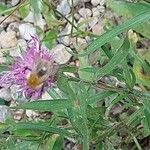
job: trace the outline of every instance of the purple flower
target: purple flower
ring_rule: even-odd
[[[54,63],[54,56],[45,49],[42,48],[37,37],[32,37],[32,38],[29,42],[28,40],[28,45],[27,50],[23,53],[21,57],[17,57],[15,60],[14,64],[12,66],[10,71],[5,72],[4,71],[0,77],[0,81],[1,87],[5,87],[8,88],[14,84],[19,85],[22,92],[25,97],[28,98],[36,99],[41,98],[43,92],[45,92],[48,88],[52,86],[54,76],[58,68],[57,64]]]

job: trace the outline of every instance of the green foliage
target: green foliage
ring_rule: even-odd
[[[95,40],[87,47],[86,52],[78,55],[78,56],[82,56],[87,55],[91,53],[102,46],[103,45],[111,41],[112,38],[118,35],[124,31],[131,29],[133,27],[138,25],[138,24],[143,22],[149,19],[150,19],[150,8],[149,10],[145,10],[140,12],[140,14],[129,20],[124,23],[113,28],[112,30],[108,31],[99,37]]]
[[[139,13],[147,10],[150,10],[150,5],[147,3],[142,2],[138,3],[132,3],[124,1],[118,0],[108,0],[108,6],[112,8],[118,15],[123,17],[126,22],[129,19],[134,17],[135,16],[141,14]],[[148,19],[148,21],[143,23],[142,21],[141,24],[133,28],[134,30],[138,32],[144,36],[148,38],[150,38],[150,32],[149,34],[150,26],[150,22]]]
[[[6,10],[8,8],[4,5],[0,4],[0,13]]]
[[[20,122],[14,122],[13,119],[0,124],[0,149],[23,149],[28,150],[33,149],[60,150],[65,140],[68,139],[73,141],[84,150],[88,150],[90,146],[94,146],[96,150],[138,149],[141,150],[141,140],[150,136],[150,105],[149,101],[150,97],[149,87],[150,83],[150,76],[149,71],[150,65],[150,56],[149,49],[144,49],[144,54],[140,55],[136,46],[137,42],[136,37],[132,37],[124,32],[132,29],[143,35],[144,39],[149,38],[149,33],[150,6],[146,3],[130,3],[122,1],[107,0],[109,5],[119,16],[123,16],[123,23],[113,27],[111,26],[105,33],[93,40],[87,48],[85,52],[81,51],[74,55],[79,60],[80,66],[78,67],[67,65],[60,66],[57,77],[57,87],[51,88],[48,92],[52,99],[34,101],[25,103],[22,103],[15,107],[10,107],[10,109],[28,109],[40,112],[46,112],[51,113],[51,117],[44,120],[30,121],[25,117]],[[40,34],[43,38],[42,42],[51,50],[54,41],[57,39],[59,28],[62,22],[58,20],[54,8],[45,4],[43,1],[30,0],[28,4],[18,8],[22,18],[24,18],[31,7],[35,13],[41,13],[46,21],[46,30],[41,32]],[[92,57],[96,50],[99,52],[94,67],[89,60],[89,53]],[[7,66],[0,65],[0,72],[7,70]],[[13,10],[7,11],[4,8],[0,15]],[[4,101],[0,99],[0,105],[5,105]],[[105,79],[105,77],[113,80],[110,81]],[[71,74],[67,75],[66,76],[66,72]],[[83,32],[79,32],[83,36]]]

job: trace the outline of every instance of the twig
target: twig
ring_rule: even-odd
[[[72,25],[74,24],[74,9],[73,0],[71,0],[72,8],[71,15],[72,13]],[[72,26],[71,27],[71,33],[70,33],[72,37],[73,33],[73,26]]]
[[[72,23],[70,20],[58,11],[55,9],[53,4],[51,4],[51,6],[47,4],[47,2],[43,0],[42,0],[45,5],[47,6],[59,15],[63,18],[70,24],[71,24],[73,28],[74,28],[81,34],[85,34],[87,37],[89,35],[93,37],[99,37],[91,32],[86,32],[79,29],[77,28],[79,27],[77,27],[73,24]]]
[[[26,0],[23,0],[20,4],[18,4],[14,10],[11,10],[13,11],[0,22],[0,25],[8,18],[21,6]]]

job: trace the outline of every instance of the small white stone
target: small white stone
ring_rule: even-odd
[[[0,22],[4,20],[5,19],[5,20],[1,25],[0,23],[0,27],[6,27],[8,23],[9,24],[13,22],[18,21],[18,18],[12,15],[8,16],[10,17],[6,16],[1,16],[0,18]],[[9,17],[7,19],[4,18]]]
[[[18,101],[19,99],[19,102],[25,102],[28,100],[24,100],[22,97],[22,94],[21,89],[19,85],[14,84],[10,86],[10,92],[12,99]]]
[[[71,10],[70,5],[68,2],[68,0],[62,0],[60,4],[58,5],[56,9],[58,10],[56,11],[58,11],[65,16],[69,14]]]
[[[29,23],[23,23],[25,24],[21,24],[19,27],[20,35],[23,39],[28,40],[32,39],[31,38],[32,35],[33,37],[36,33],[36,30],[34,26],[33,28],[33,25]]]
[[[106,0],[100,0],[100,5],[103,6],[106,2]]]
[[[6,63],[6,58],[5,57],[1,57],[0,55],[0,64]]]
[[[2,33],[1,31],[0,38],[0,44],[2,48],[8,48],[15,47],[17,44],[16,32],[12,31],[7,32],[3,31]]]
[[[88,23],[84,20],[86,19],[81,17],[78,22],[78,26],[80,30],[85,31],[87,29],[88,25]]]
[[[42,13],[33,13],[31,10],[26,18],[24,18],[24,21],[32,23],[36,26],[38,26],[42,29],[44,30],[44,28],[46,24],[46,23],[41,14]]]
[[[81,0],[73,0],[73,5],[74,7],[78,5],[80,1]],[[71,7],[72,5],[72,0],[68,0],[70,5]]]
[[[84,18],[90,17],[92,14],[91,10],[87,8],[82,8],[78,11],[80,15]]]
[[[8,88],[3,88],[1,89],[0,90],[0,98],[1,98],[7,101],[11,101],[12,99],[10,91]]]
[[[92,0],[80,0],[83,2],[90,2]]]
[[[97,35],[100,35],[104,32],[103,25],[102,21],[99,21],[98,24],[97,24],[92,28],[92,32]]]
[[[27,47],[27,44],[25,40],[23,39],[19,39],[18,42],[18,47],[23,51],[25,51]]]
[[[11,3],[12,6],[14,6],[18,4],[20,0],[12,0]]]
[[[85,39],[83,38],[79,38],[75,39],[77,38],[72,38],[72,43],[74,47],[75,48],[81,50],[79,49],[84,49],[87,45],[87,43]]]
[[[100,4],[100,0],[91,0],[91,4],[94,6],[98,6],[96,5]]]
[[[48,92],[44,92],[42,95],[41,101],[42,100],[51,100],[52,98]]]
[[[80,19],[80,15],[77,13],[75,13],[74,16],[75,19],[78,20]]]
[[[97,10],[98,9],[100,13],[104,13],[105,11],[105,7],[103,6],[97,6]]]
[[[59,64],[63,64],[67,63],[70,59],[72,55],[67,51],[71,51],[71,49],[67,47],[63,46],[65,45],[59,44],[50,51],[53,53],[54,53],[55,58],[54,58],[57,63]]]
[[[22,119],[24,112],[24,110],[20,109],[16,111],[15,110],[13,117],[14,115],[14,119],[18,121],[20,121]]]
[[[10,117],[11,115],[9,111],[7,106],[0,106],[0,122],[3,123],[4,123],[6,119]]]
[[[59,36],[66,35],[66,34],[70,34],[71,32],[71,30],[72,26],[68,23],[64,29],[59,33]],[[67,46],[71,45],[70,44],[70,37],[68,36],[65,36],[58,38],[59,43],[62,43],[66,45]]]
[[[92,7],[92,11],[93,17],[97,17],[100,16],[100,12],[98,8],[96,7],[94,7],[93,9]]]
[[[90,20],[89,25],[90,29],[94,27],[98,22],[99,21],[98,17],[92,17],[91,22]]]
[[[65,26],[65,28],[59,33],[60,38],[57,39],[59,43],[63,43],[64,45],[69,46],[71,44],[71,41],[70,41],[70,36],[63,36],[63,35],[70,34],[71,33],[72,25],[69,23]],[[73,28],[73,32],[75,32],[76,30]],[[76,22],[74,21],[74,25],[76,25]],[[62,37],[61,37],[62,36]]]
[[[12,31],[18,32],[19,31],[19,27],[20,23],[18,22],[14,22],[10,23],[7,29],[7,32]]]
[[[18,47],[11,49],[9,52],[10,56],[15,57],[21,56],[21,52],[19,47]]]
[[[26,116],[30,118],[31,120],[31,118],[35,118],[39,116],[40,115],[36,112],[32,110],[26,110]]]

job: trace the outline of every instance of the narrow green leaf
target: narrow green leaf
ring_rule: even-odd
[[[15,131],[21,129],[35,130],[44,131],[52,133],[61,135],[66,136],[70,136],[71,134],[70,132],[65,129],[57,128],[58,127],[53,127],[49,126],[44,123],[38,123],[34,124],[36,123],[21,122],[19,123],[13,123],[11,127],[10,126],[10,130]]]
[[[45,100],[30,102],[24,103],[16,107],[17,108],[25,109],[29,109],[41,111],[55,111],[68,108],[71,107],[71,100],[67,99],[55,99],[51,100]],[[12,108],[14,108],[13,106]]]
[[[76,99],[76,95],[70,85],[69,82],[68,78],[61,72],[59,75],[58,82],[57,80],[58,86],[66,95],[68,95],[71,100],[74,99]]]
[[[144,116],[145,114],[144,120],[145,124],[148,128],[150,131],[150,112],[146,109],[144,109]]]
[[[87,104],[92,104],[96,102],[98,102],[105,99],[107,97],[111,96],[113,94],[117,94],[115,92],[109,91],[105,91],[101,92],[92,96],[90,96],[87,100]]]
[[[133,3],[129,2],[120,0],[109,0],[107,1],[110,8],[117,14],[122,17],[122,19],[126,21],[127,20],[139,14],[144,11],[149,10],[150,10],[150,5],[147,5],[149,4],[145,2],[144,4],[143,2]],[[144,36],[148,38],[150,38],[150,31],[149,33],[150,27],[150,22],[147,20],[148,21],[144,22],[133,28],[136,32],[138,32]]]
[[[9,69],[10,68],[6,65],[0,65],[0,73],[4,71],[8,71]]]
[[[126,95],[123,95],[119,94],[111,103],[114,105],[115,104],[122,100],[122,99],[126,97]]]
[[[89,45],[84,53],[76,55],[80,57],[81,57],[89,54],[93,52],[97,49],[100,48],[100,47],[108,42],[114,37],[118,35],[124,31],[128,30],[134,27],[140,23],[144,23],[143,22],[148,20],[149,18],[150,20],[150,10],[143,10],[145,11],[141,11],[140,14],[131,19],[120,25],[114,27],[112,30],[108,31],[99,37],[95,40]]]
[[[121,47],[114,55],[110,61],[104,66],[96,71],[96,77],[98,78],[103,76],[109,73],[119,64],[124,60],[124,57],[125,59],[129,51],[130,45],[130,44],[127,38],[124,40],[124,41],[123,45]]]
[[[130,115],[128,119],[127,125],[130,125],[137,121],[137,120],[141,118],[141,116],[143,113],[143,107],[140,107],[140,108]]]
[[[50,49],[53,47],[53,42],[56,40],[57,36],[57,31],[56,30],[52,30],[47,33],[46,34],[43,40],[42,40],[46,46]]]
[[[54,144],[53,149],[51,150],[61,150],[63,145],[64,139],[64,137],[60,136],[59,136]]]
[[[42,10],[42,1],[40,0],[30,0],[29,2],[31,6],[34,10],[35,13],[40,13]]]
[[[134,85],[135,82],[134,81],[132,81],[132,78],[133,76],[132,75],[134,75],[134,74],[131,74],[130,68],[129,67],[127,63],[127,59],[124,59],[123,63],[122,63],[122,66],[123,66],[123,74],[124,74],[124,79],[125,79],[125,82],[127,86],[129,89],[132,89]],[[133,80],[134,80],[134,79]]]

